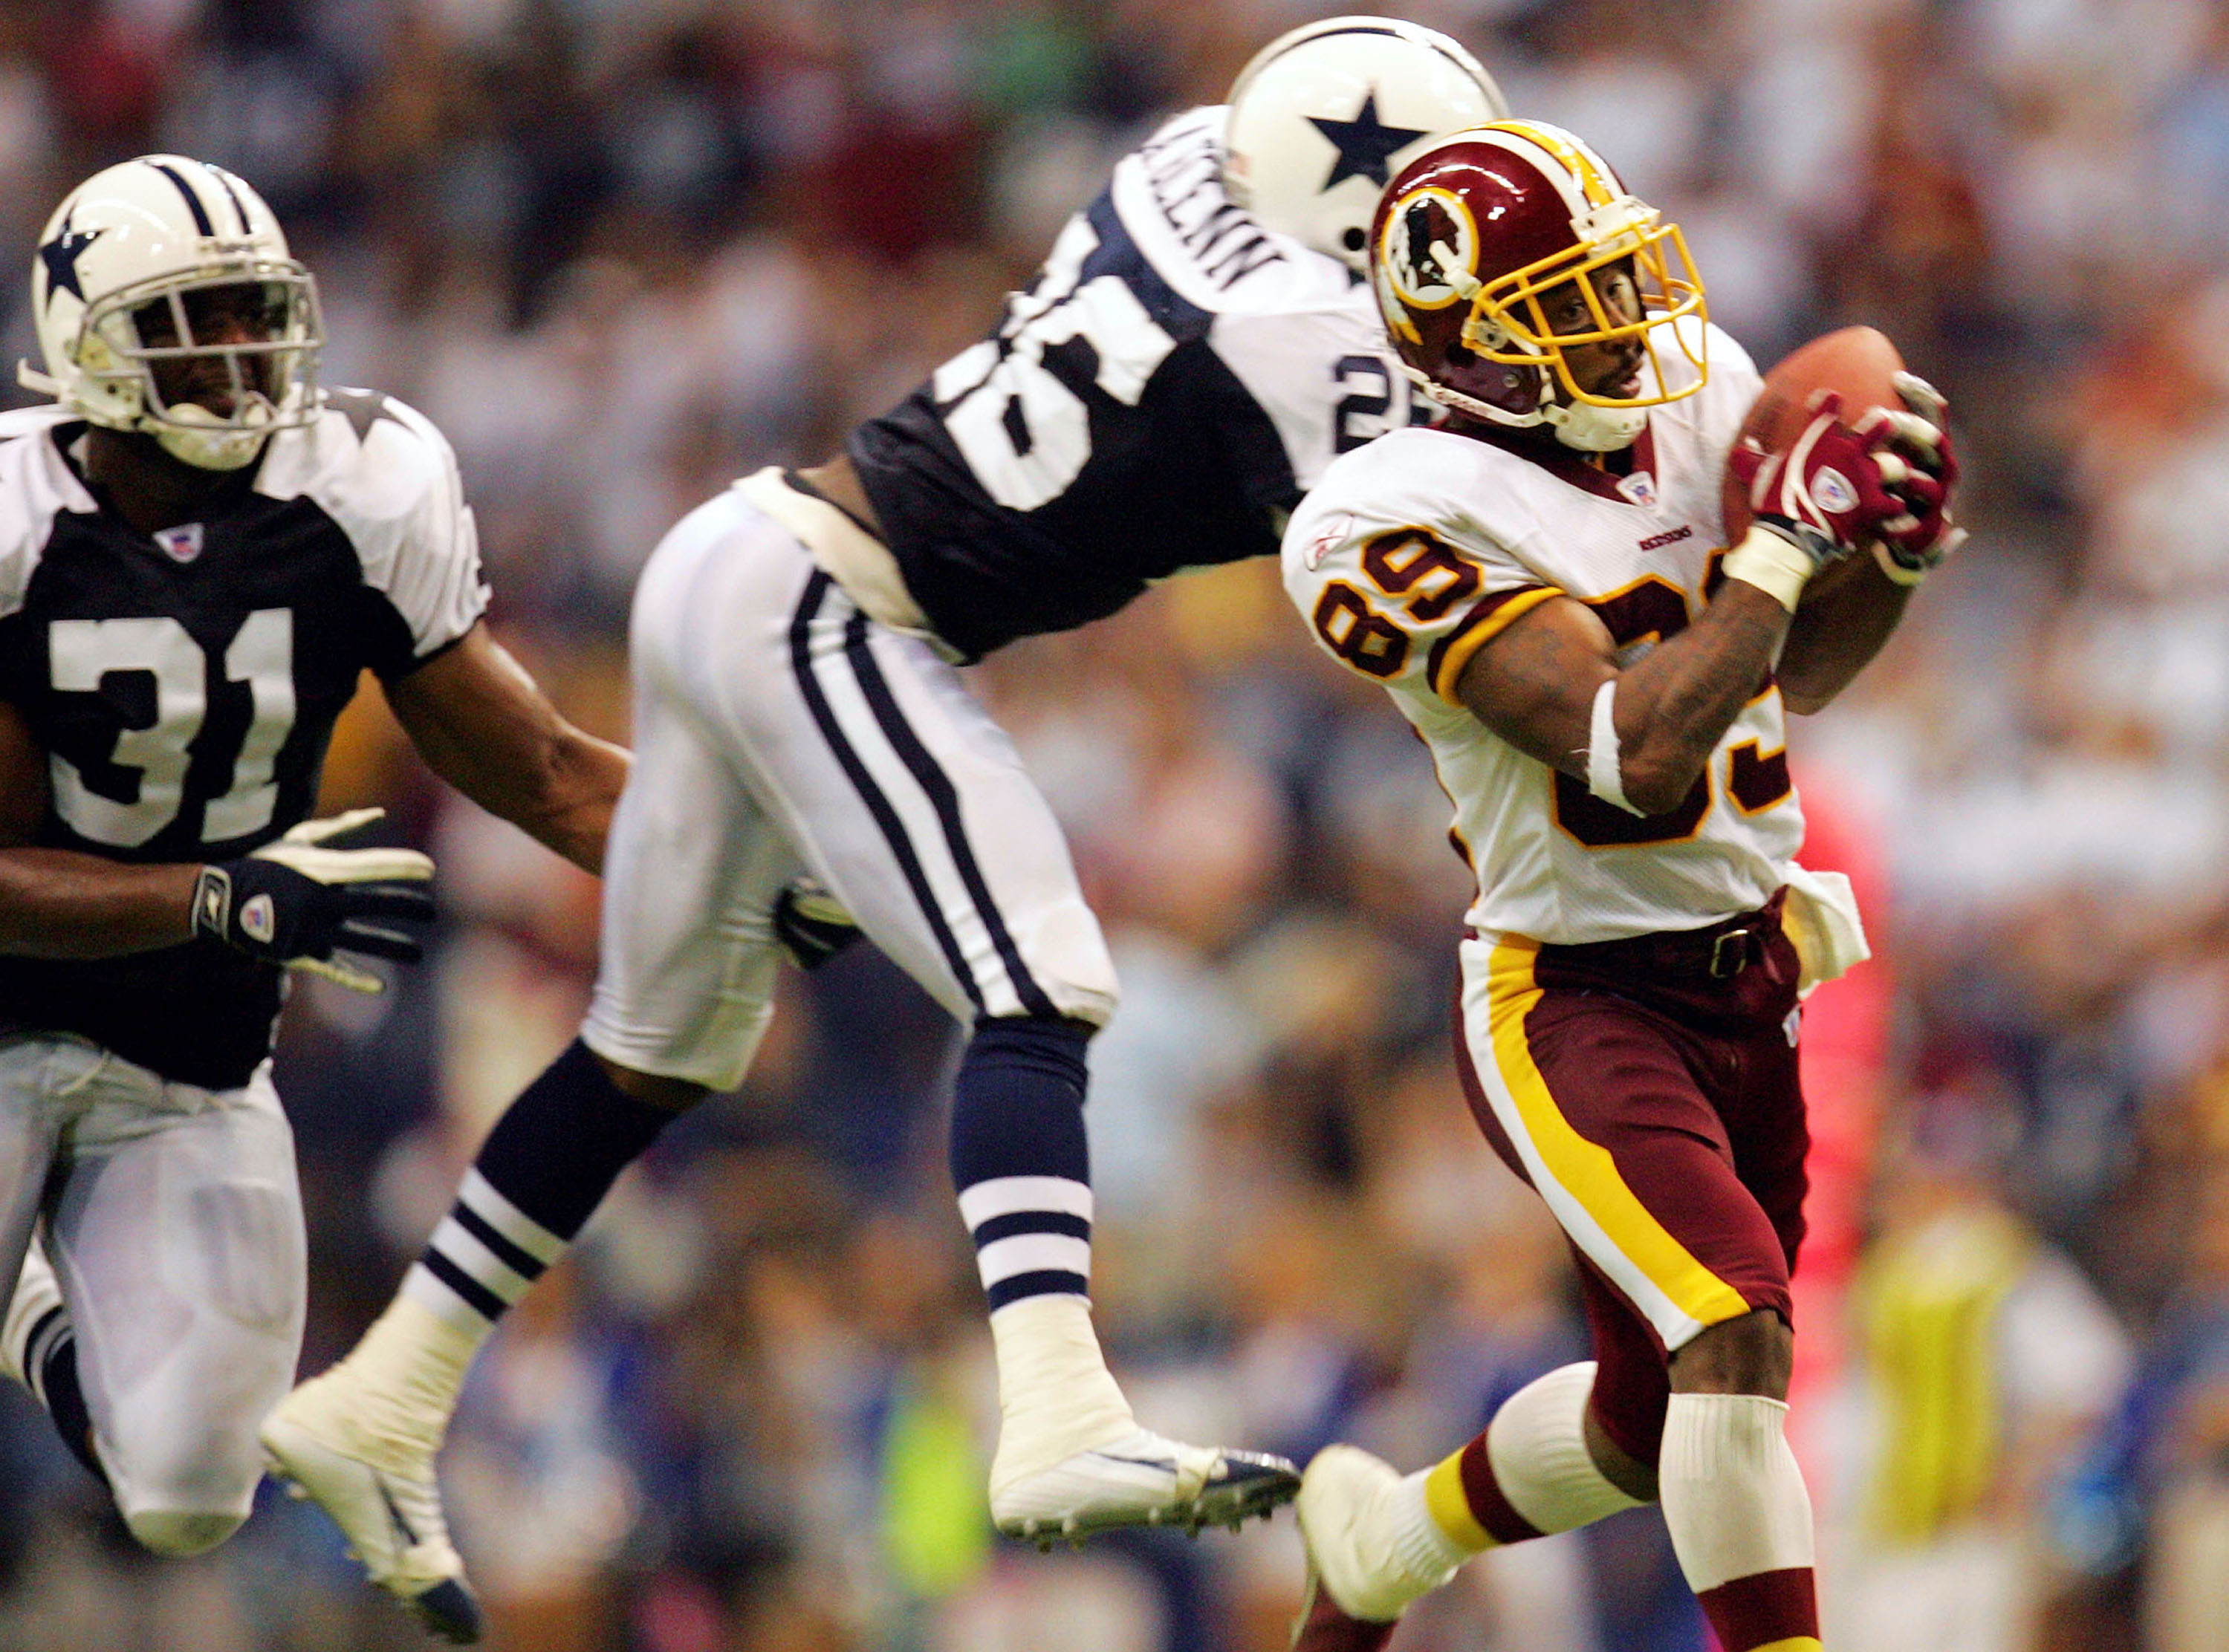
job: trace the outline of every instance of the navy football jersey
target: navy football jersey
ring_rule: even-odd
[[[335,391],[314,426],[274,435],[259,464],[209,503],[202,520],[148,538],[100,504],[72,451],[86,426],[51,407],[0,416],[0,695],[19,710],[49,759],[50,800],[37,842],[133,862],[196,862],[239,855],[276,838],[310,814],[332,728],[365,669],[397,679],[466,635],[486,605],[473,524],[446,442],[421,414],[369,392]],[[217,1089],[241,1085],[268,1053],[284,972],[210,941],[91,962],[0,957],[0,1026],[80,1034],[171,1079]]]
[[[1021,636],[1067,629],[1115,611],[1152,583],[1185,568],[1276,554],[1284,518],[1333,457],[1430,410],[1401,375],[1368,288],[1337,260],[1266,229],[1229,198],[1221,178],[1225,110],[1205,107],[1175,118],[1117,165],[1108,189],[1068,223],[1031,290],[1012,296],[995,334],[947,363],[898,407],[855,430],[845,445],[911,594],[941,637],[973,658]]]

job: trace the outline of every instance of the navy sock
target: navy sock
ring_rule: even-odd
[[[48,1411],[67,1449],[105,1486],[108,1480],[93,1447],[89,1412],[79,1381],[74,1334],[64,1309],[58,1306],[50,1310],[33,1329],[26,1345],[24,1365],[29,1386]]]
[[[961,1213],[975,1243],[980,1276],[992,1310],[1025,1297],[1054,1293],[1089,1294],[1092,1201],[1083,1106],[1088,1079],[1085,1050],[1093,1029],[1084,1023],[1063,1020],[1001,1019],[980,1021],[961,1061],[956,1083],[949,1159]]]
[[[435,1231],[403,1289],[453,1321],[467,1314],[491,1326],[565,1250],[625,1169],[641,1155],[677,1113],[636,1100],[613,1085],[593,1053],[577,1040],[504,1111],[464,1179],[451,1212]]]

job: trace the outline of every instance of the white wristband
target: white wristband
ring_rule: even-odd
[[[1588,758],[1588,787],[1594,795],[1637,817],[1642,813],[1628,801],[1622,784],[1621,752],[1614,720],[1614,704],[1617,679],[1614,677],[1602,683],[1593,701]]]
[[[1725,556],[1721,569],[1728,579],[1739,579],[1767,592],[1792,614],[1796,610],[1803,588],[1820,566],[1812,557],[1784,536],[1761,523],[1752,524],[1743,541]]]

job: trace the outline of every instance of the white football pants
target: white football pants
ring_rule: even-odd
[[[219,1540],[246,1517],[262,1469],[256,1428],[293,1382],[304,1318],[306,1248],[292,1138],[266,1063],[242,1089],[216,1092],[172,1081],[67,1034],[0,1039],[0,1276],[12,1290],[42,1202],[48,1218],[48,1248],[77,1338],[78,1371],[100,1456],[124,1517],[144,1543],[164,1552],[191,1552]]]
[[[925,642],[872,621],[819,566],[795,535],[730,490],[683,518],[652,554],[636,592],[631,628],[634,765],[613,826],[604,870],[601,971],[582,1037],[597,1053],[633,1070],[729,1089],[742,1079],[768,1019],[777,957],[769,913],[783,887],[802,868],[825,884],[877,945],[959,1019],[1060,1015],[1102,1024],[1115,1006],[1115,976],[1095,919],[1083,900],[1059,826],[1008,740]]]

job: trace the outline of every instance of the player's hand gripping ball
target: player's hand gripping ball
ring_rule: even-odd
[[[1730,454],[1722,501],[1730,544],[1738,544],[1753,518],[1761,518],[1825,563],[1866,546],[1890,580],[1915,586],[1966,536],[1949,520],[1948,505],[1958,470],[1945,426],[1946,403],[1931,385],[1905,370],[1892,343],[1875,329],[1849,328],[1821,336],[1794,352],[1772,369]]]

